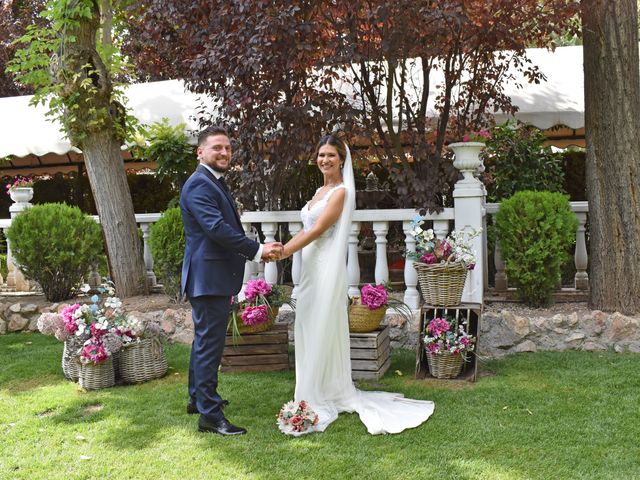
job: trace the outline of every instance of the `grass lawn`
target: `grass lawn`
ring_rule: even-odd
[[[361,479],[627,479],[640,478],[640,355],[578,352],[523,354],[481,364],[483,374],[475,384],[443,381],[418,381],[413,379],[413,352],[396,352],[390,372],[378,383],[361,382],[361,388],[402,392],[409,397],[436,401],[435,413],[424,425],[397,435],[370,436],[355,414],[344,414],[323,433],[294,438],[280,434],[274,420],[281,405],[293,397],[294,373],[221,374],[221,394],[231,402],[225,413],[234,422],[249,429],[249,435],[231,438],[196,432],[197,417],[185,414],[189,346],[171,345],[166,348],[171,369],[165,378],[137,386],[117,387],[95,392],[84,392],[63,377],[59,363],[63,345],[51,337],[25,333],[0,336],[0,479]]]

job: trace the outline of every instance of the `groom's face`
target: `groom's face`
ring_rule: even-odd
[[[212,168],[212,169],[221,173],[225,173],[230,168],[231,156],[232,154],[230,140],[226,135],[220,134],[214,134],[216,135],[211,135],[198,147],[197,152],[198,158],[202,164],[203,163]]]

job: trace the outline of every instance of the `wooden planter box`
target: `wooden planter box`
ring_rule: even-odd
[[[221,367],[221,372],[247,372],[288,370],[290,366],[289,362],[287,325],[276,325],[268,331],[251,334],[243,334],[234,342],[231,333],[226,336]]]
[[[385,325],[374,331],[369,333],[350,333],[351,348],[350,349],[352,374],[352,379],[378,379],[382,377],[390,367],[390,345],[389,326]]]

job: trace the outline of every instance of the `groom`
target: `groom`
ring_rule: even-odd
[[[224,179],[224,175],[230,167],[231,155],[231,144],[226,130],[212,125],[199,133],[197,153],[200,164],[184,185],[179,199],[184,226],[186,244],[183,263],[181,289],[191,303],[194,331],[189,370],[189,398],[187,413],[200,413],[199,431],[218,433],[224,435],[237,435],[246,433],[245,429],[233,425],[225,418],[222,409],[227,402],[221,398],[217,391],[219,367],[224,347],[231,297],[241,290],[245,261],[275,260],[282,251],[282,244],[276,242],[262,245],[246,237],[234,201]]]

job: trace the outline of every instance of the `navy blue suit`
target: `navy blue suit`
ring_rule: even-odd
[[[233,199],[230,194],[206,167],[200,165],[183,186],[180,198],[180,205],[184,226],[186,244],[182,272],[182,291],[191,302],[194,332],[189,371],[189,395],[201,414],[213,421],[222,419],[221,398],[217,393],[218,369],[224,347],[231,297],[241,291],[245,262],[255,257],[260,245],[245,236]]]

